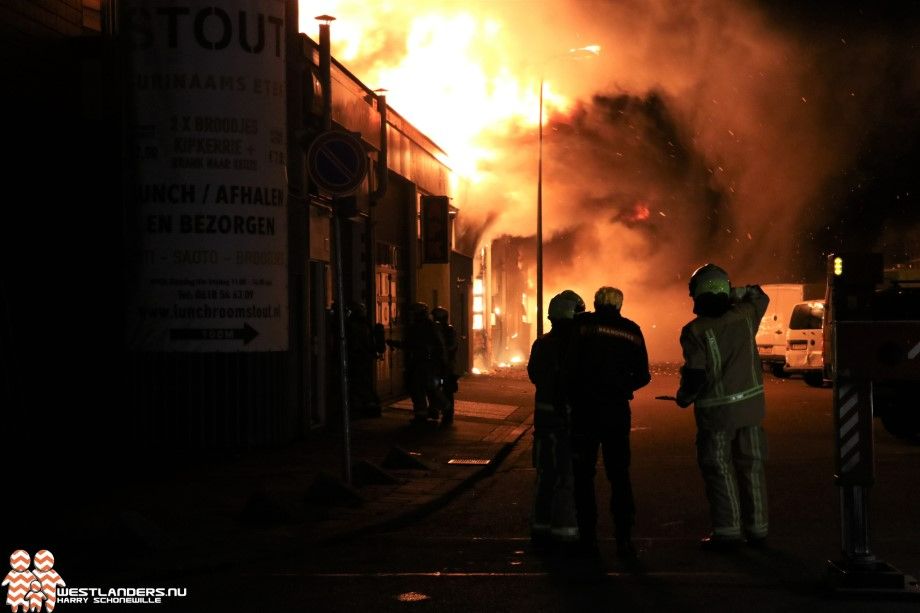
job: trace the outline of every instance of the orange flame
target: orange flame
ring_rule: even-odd
[[[475,183],[482,179],[489,161],[496,156],[495,137],[519,127],[534,128],[539,120],[540,61],[528,65],[520,63],[521,49],[514,49],[514,39],[506,35],[506,24],[493,16],[476,14],[471,9],[455,6],[417,3],[408,15],[390,16],[394,6],[389,2],[371,3],[343,0],[302,1],[300,29],[313,37],[312,15],[325,13],[337,17],[332,26],[332,53],[371,88],[385,87],[389,104],[448,152],[452,168]],[[546,80],[543,89],[544,126],[552,113],[569,111],[572,101],[557,91],[551,81]],[[573,50],[597,54],[600,48],[595,45]],[[398,30],[401,40],[391,41],[386,30]],[[397,27],[392,21],[405,17],[405,23]]]

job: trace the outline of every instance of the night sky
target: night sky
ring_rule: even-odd
[[[831,100],[827,113],[843,122],[841,128],[858,134],[852,163],[837,170],[824,186],[822,199],[816,202],[815,221],[805,227],[796,244],[799,249],[817,246],[824,252],[838,249],[882,251],[889,265],[920,259],[920,84],[920,2],[800,2],[772,0],[759,3],[778,27],[792,32],[804,42],[827,75],[826,83],[839,84],[841,94],[853,82],[871,75],[875,80],[864,111],[848,113],[836,105],[845,103],[840,99]],[[811,267],[808,272],[822,274]]]

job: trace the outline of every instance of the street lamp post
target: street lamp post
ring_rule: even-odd
[[[543,148],[543,100],[544,78],[541,74],[539,98],[539,144],[537,198],[536,255],[536,276],[537,324],[537,338],[543,337],[543,250],[542,227],[542,170]]]
[[[543,256],[542,213],[543,208],[542,201],[543,124],[544,75],[541,70],[539,97],[539,143],[538,166],[537,199],[536,253],[536,272],[537,330],[536,334],[538,338],[543,336]],[[565,57],[589,57],[598,56],[601,47],[595,44],[583,47],[570,49],[564,53],[547,59],[544,63],[544,67],[550,60]]]

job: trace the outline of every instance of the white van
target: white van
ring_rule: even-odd
[[[824,386],[824,341],[823,326],[825,307],[824,299],[797,303],[792,310],[786,335],[786,346],[784,370],[786,374],[801,374],[808,385],[818,387]]]
[[[793,307],[804,300],[804,284],[765,284],[760,286],[770,299],[767,309],[760,323],[756,336],[756,342],[759,356],[763,365],[771,370],[774,375],[780,377],[785,376],[784,367],[787,343],[786,338],[786,333]]]

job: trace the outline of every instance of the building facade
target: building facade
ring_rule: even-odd
[[[2,54],[11,71],[12,137],[19,154],[11,165],[9,227],[19,229],[28,246],[5,245],[2,391],[13,407],[46,411],[47,438],[64,448],[117,445],[139,449],[237,449],[285,444],[328,426],[340,411],[335,313],[338,282],[344,305],[362,304],[390,338],[401,338],[407,304],[417,301],[448,307],[462,338],[461,370],[471,367],[472,258],[453,249],[453,225],[461,205],[456,199],[458,181],[441,149],[330,55],[323,43],[298,32],[297,1],[231,1],[218,6],[196,0],[168,6],[145,0],[105,1],[49,0],[4,5]],[[324,188],[330,152],[316,144],[332,132],[359,142],[365,158],[347,171],[356,185],[346,193]],[[373,373],[378,394],[386,401],[404,395],[401,353],[388,350]]]

